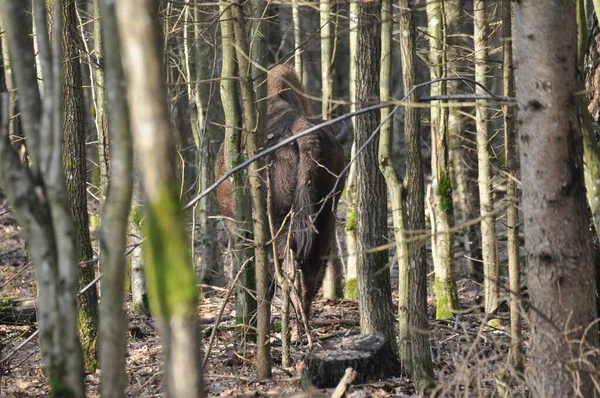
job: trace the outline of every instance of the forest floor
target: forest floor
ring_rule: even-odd
[[[462,278],[458,283],[462,311],[451,319],[430,322],[430,338],[439,396],[497,396],[503,393],[511,397],[528,395],[523,382],[512,377],[508,354],[510,345],[508,307],[502,304],[498,316],[501,324],[496,327],[488,326],[483,320],[480,298],[481,285]],[[271,340],[273,357],[273,379],[266,381],[257,381],[254,371],[254,347],[250,344],[241,348],[235,348],[234,325],[235,313],[232,299],[226,305],[205,370],[205,385],[209,396],[288,397],[323,397],[331,395],[332,390],[319,390],[306,386],[302,380],[302,359],[309,349],[305,343],[295,344],[292,349],[293,366],[288,368],[281,367],[281,335],[275,332]],[[37,337],[23,344],[36,330],[36,325],[0,325],[0,397],[42,397],[48,395],[48,381],[43,373]],[[163,397],[161,343],[152,321],[130,314],[126,369],[128,378],[127,397]],[[4,203],[0,203],[0,298],[33,298],[35,294],[34,270],[29,260],[15,219]],[[358,304],[356,300],[325,300],[318,298],[313,305],[314,315],[311,323],[316,343],[340,336],[359,334]],[[365,385],[351,386],[346,396],[354,398],[371,397],[417,397],[412,382],[405,376]],[[203,352],[206,352],[209,337],[226,294],[224,289],[206,289],[200,309],[203,332]],[[87,396],[99,397],[100,375],[97,371],[86,375]],[[279,303],[275,298],[273,309],[274,323],[280,319]],[[428,298],[431,320],[433,316],[431,294]]]

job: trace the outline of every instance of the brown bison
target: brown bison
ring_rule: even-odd
[[[276,230],[280,232],[275,239],[279,261],[283,265],[287,246],[291,250],[299,273],[298,296],[292,293],[295,306],[300,305],[308,318],[312,301],[322,284],[335,227],[335,210],[346,179],[341,174],[345,164],[344,151],[329,128],[321,128],[313,133],[299,138],[291,143],[278,149],[267,157],[267,166],[269,175],[271,199],[271,216]],[[268,75],[268,120],[266,148],[313,126],[308,119],[309,107],[302,85],[293,70],[286,66],[279,65],[270,69]],[[228,217],[233,217],[231,196],[232,192],[231,182],[227,179],[216,190],[222,214]],[[225,173],[223,144],[218,154],[216,172],[218,178]]]

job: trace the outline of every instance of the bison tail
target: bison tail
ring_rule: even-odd
[[[316,219],[317,215],[318,197],[318,190],[316,186],[315,173],[316,165],[309,153],[304,153],[300,144],[300,162],[298,172],[298,178],[293,207],[294,214],[292,227],[293,231],[293,248],[296,258],[301,261],[306,259],[312,254],[317,237]]]

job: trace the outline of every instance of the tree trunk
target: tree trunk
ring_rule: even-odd
[[[256,308],[256,300],[247,292],[255,289],[254,270],[246,261],[252,254],[243,249],[249,228],[247,216],[250,210],[247,195],[247,183],[244,179],[244,174],[240,172],[233,175],[231,200],[234,219],[232,224],[234,253],[232,255],[232,270],[234,276],[242,267],[246,267],[241,274],[236,287],[236,324],[242,326],[236,335],[238,343],[242,343],[251,338],[256,334],[248,329],[251,324],[251,314]],[[221,148],[224,152],[225,169],[229,170],[241,163],[242,159],[241,114],[239,103],[239,96],[235,80],[236,74],[236,61],[234,35],[234,29],[231,11],[231,2],[224,0],[219,5],[221,16],[220,21],[222,45],[222,61],[220,90],[225,119],[225,132],[224,143]]]
[[[86,139],[84,105],[81,70],[78,51],[78,43],[80,39],[77,28],[77,21],[75,9],[76,5],[75,0],[64,0],[62,12],[64,21],[62,30],[63,50],[64,62],[62,63],[63,73],[63,132],[64,136],[63,155],[64,169],[71,212],[76,230],[76,242],[79,260],[81,264],[79,271],[79,288],[82,289],[95,279],[95,261],[89,261],[94,257],[89,231],[89,223],[86,192],[87,185],[86,174],[87,167],[86,158]],[[82,345],[85,370],[91,373],[97,366],[98,322],[98,297],[97,290],[94,286],[78,296],[79,319],[78,326]]]
[[[458,306],[458,297],[456,283],[453,273],[453,236],[451,229],[453,222],[453,203],[448,154],[448,135],[447,124],[448,112],[439,101],[432,101],[431,106],[431,143],[432,153],[431,158],[432,180],[432,212],[431,216],[432,238],[432,252],[435,274],[434,286],[436,298],[436,319],[449,318]],[[427,8],[429,41],[430,45],[431,79],[438,79],[445,76],[444,66],[445,62],[444,53],[446,41],[444,23],[440,2],[427,2]],[[446,94],[446,82],[438,82],[431,85],[431,96],[442,95]]]
[[[480,205],[482,251],[484,282],[484,289],[485,311],[487,315],[495,311],[498,305],[498,282],[499,272],[498,267],[495,222],[495,216],[493,212],[493,194],[492,177],[490,173],[489,132],[489,122],[486,108],[483,101],[477,101],[476,108],[476,117],[478,172],[478,180]],[[475,0],[474,5],[474,45],[475,67],[475,80],[487,88],[488,79],[487,57],[488,51],[487,6],[484,0]],[[485,94],[485,90],[479,84],[475,90],[476,94]]]
[[[332,5],[331,0],[320,0],[320,17],[321,29],[320,33],[321,41],[321,63],[322,97],[321,118],[324,120],[330,120],[333,115],[333,100],[335,76],[334,62],[335,56],[333,52],[335,35],[334,34],[334,21],[332,21]],[[333,255],[327,262],[327,266],[325,276],[323,282],[323,294],[324,298],[335,298],[340,297],[339,287],[342,279],[341,266],[337,253],[334,248],[338,246],[333,243],[331,252]]]
[[[391,204],[394,233],[398,261],[399,283],[399,304],[398,302],[400,322],[402,326],[400,338],[403,343],[407,343],[408,319],[407,315],[409,294],[408,277],[409,267],[408,252],[406,242],[406,221],[403,203],[403,188],[392,162],[392,136],[393,132],[392,119],[392,114],[389,108],[383,108],[380,112],[382,123],[380,135],[378,152],[379,168],[385,180]],[[391,67],[392,59],[393,9],[391,0],[383,0],[381,8],[381,51],[380,82],[379,86],[381,103],[392,100],[391,85],[392,71]],[[402,355],[406,358],[410,357],[408,345],[404,344]]]
[[[356,162],[353,162],[350,167],[346,183],[345,194],[347,205],[347,210],[345,227],[346,237],[346,246],[348,255],[344,293],[344,297],[354,299],[358,297],[358,287],[357,280],[358,276],[357,263],[357,252],[356,229],[357,216],[356,209]],[[355,95],[357,82],[356,77],[357,53],[357,42],[359,5],[359,0],[350,0],[349,17],[349,51],[350,55],[349,70],[349,84],[350,111],[356,111]],[[355,138],[351,152],[351,158],[355,158],[356,138],[356,118],[352,118],[352,122]]]
[[[103,275],[102,290],[100,336],[102,342],[100,346],[99,357],[101,368],[101,391],[103,396],[123,396],[127,383],[125,368],[127,325],[126,313],[123,308],[127,262],[125,255],[129,214],[131,203],[133,180],[133,156],[125,89],[123,85],[124,79],[120,56],[120,46],[114,4],[104,0],[99,0],[98,5],[103,27],[103,44],[112,51],[106,51],[103,64],[105,68],[105,84],[98,91],[106,90],[109,129],[105,130],[108,134],[111,155],[109,167],[112,177],[108,182],[107,196],[104,204],[100,237],[100,264]]]
[[[169,396],[182,397],[203,396],[200,348],[198,341],[198,325],[196,280],[188,245],[188,239],[176,184],[175,155],[175,143],[170,131],[164,75],[159,40],[158,1],[148,0],[141,2],[117,2],[116,7],[123,51],[125,75],[128,86],[128,97],[134,142],[139,152],[139,164],[147,197],[144,228],[145,235],[144,250],[150,303],[153,314],[158,319],[165,355],[165,377]]]
[[[518,197],[516,181],[517,164],[516,159],[516,139],[514,119],[514,107],[503,104],[504,121],[504,155],[505,161],[504,170],[507,174],[506,183],[506,196],[508,203],[506,215],[507,233],[507,243],[510,298],[510,317],[511,355],[512,367],[518,370],[522,369],[521,337],[521,316],[520,311],[521,289],[521,282],[519,260],[519,240]],[[504,2],[502,6],[502,28],[503,70],[503,95],[508,96],[514,96],[514,84],[512,36],[512,23],[511,2]]]
[[[428,334],[427,295],[427,267],[425,242],[416,240],[408,245],[409,263],[408,280],[400,281],[409,291],[408,308],[399,307],[399,323],[400,353],[402,366],[413,375],[415,385],[418,391],[423,391],[433,385],[435,381]],[[424,209],[425,196],[420,133],[420,113],[418,107],[406,107],[405,113],[406,174],[404,179],[406,194],[407,230],[414,235],[425,230],[425,216]],[[400,45],[402,65],[403,92],[408,93],[416,84],[416,53],[415,44],[416,30],[413,12],[415,4],[410,0],[399,0],[399,18],[402,29],[400,36]],[[411,102],[416,102],[416,92],[406,99]]]
[[[384,178],[378,167],[377,140],[373,140],[363,148],[361,152],[356,154],[356,179],[357,183],[356,196],[356,225],[359,304],[362,334],[377,334],[385,337],[390,341],[394,351],[398,351],[395,337],[390,276],[387,249],[366,253],[387,243],[387,198]],[[378,79],[380,51],[379,4],[375,2],[359,4],[357,27],[356,88],[354,100],[358,109],[366,106],[371,99],[377,98],[379,89]],[[375,111],[355,117],[355,141],[357,149],[365,145],[371,133],[377,129],[379,122],[379,115]]]
[[[266,10],[266,2],[262,0],[252,0],[253,9],[252,16],[255,22],[252,28],[253,38],[253,47],[251,52],[246,34],[245,21],[240,0],[233,0],[232,15],[234,21],[235,43],[243,106],[243,133],[246,139],[246,156],[250,158],[259,152],[259,146],[265,142],[267,108],[266,93],[266,74],[264,70],[267,66],[267,49],[265,41],[268,37],[268,23],[262,19]],[[257,302],[257,359],[256,368],[258,379],[270,378],[272,373],[272,361],[270,347],[270,331],[271,313],[270,282],[266,243],[268,239],[268,231],[265,190],[263,185],[265,164],[264,158],[249,165],[248,169],[252,207],[254,258],[254,265],[256,274]]]
[[[211,143],[218,133],[211,122],[216,119],[215,115],[218,105],[214,97],[216,84],[212,83],[208,84],[195,83],[194,88],[194,94],[195,116],[192,124],[195,129],[196,144],[198,157],[199,180],[197,194],[210,187],[214,179],[214,155],[211,151]],[[218,243],[214,238],[217,234],[217,220],[210,217],[216,213],[216,192],[212,192],[200,200],[196,212],[199,222],[200,234],[199,238],[202,254],[200,261],[200,278],[202,282],[211,285],[224,286],[226,282]],[[195,0],[195,5],[193,13],[193,32],[194,50],[192,54],[195,66],[195,81],[200,82],[214,77],[215,64],[201,61],[202,60],[214,59],[214,51],[209,39],[216,40],[216,35],[213,35],[210,26],[216,7],[205,5],[201,12],[202,0]]]
[[[530,318],[531,328],[529,352],[530,362],[528,381],[533,397],[568,396],[593,396],[595,390],[591,375],[596,361],[591,356],[585,361],[573,363],[573,356],[580,359],[582,344],[588,351],[598,347],[597,327],[589,325],[595,318],[595,278],[584,186],[582,137],[574,95],[578,88],[576,67],[577,63],[576,11],[571,2],[531,2],[515,4],[516,48],[516,79],[522,177],[525,244],[528,255],[528,284],[531,301]]]

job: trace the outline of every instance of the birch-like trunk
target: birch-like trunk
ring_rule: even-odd
[[[458,297],[456,283],[453,273],[453,236],[451,229],[453,222],[453,203],[448,154],[448,111],[440,101],[431,101],[431,132],[432,206],[431,222],[432,232],[432,253],[435,273],[434,282],[434,287],[436,299],[436,319],[449,318],[458,306]],[[431,79],[438,79],[445,76],[445,61],[444,52],[446,43],[443,13],[439,2],[428,2],[426,7],[428,20],[430,71]],[[446,85],[444,81],[434,83],[430,86],[431,96],[446,95]]]
[[[484,282],[484,302],[486,315],[495,311],[498,305],[498,282],[499,272],[497,254],[497,244],[495,222],[495,216],[493,212],[493,192],[492,177],[490,171],[489,134],[489,124],[487,108],[483,101],[479,100],[476,104],[476,124],[478,171],[478,180],[480,204],[482,251]],[[488,34],[487,3],[483,0],[475,0],[474,5],[474,47],[475,69],[475,81],[487,88],[488,76]],[[485,90],[479,84],[475,90],[476,94],[485,94]]]
[[[356,162],[353,162],[350,167],[346,183],[345,194],[347,209],[345,228],[346,236],[346,246],[348,255],[344,293],[345,298],[358,298],[358,289],[357,280],[358,276],[357,261],[356,222],[357,218],[356,209]],[[356,111],[355,97],[356,87],[357,41],[359,5],[359,0],[350,0],[349,17],[349,84],[350,112]],[[351,158],[354,158],[356,145],[354,140],[351,153]],[[352,119],[353,130],[356,132],[356,118]]]

